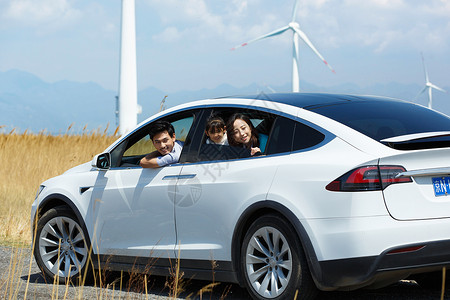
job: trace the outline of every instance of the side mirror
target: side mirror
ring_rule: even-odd
[[[111,165],[111,160],[110,153],[101,153],[103,154],[99,154],[94,157],[91,163],[92,167],[95,167],[101,169],[109,169]]]

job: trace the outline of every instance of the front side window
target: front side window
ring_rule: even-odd
[[[130,146],[124,153],[123,155],[123,159],[126,159],[131,157],[140,156],[153,151],[156,150],[150,138],[149,134],[145,134],[142,138],[135,143]]]
[[[149,128],[152,123],[149,123],[133,134],[116,147],[111,153],[112,165],[114,167],[123,167],[138,166],[141,159],[143,156],[156,150],[149,135]],[[166,121],[172,124],[175,130],[176,140],[186,142],[194,120],[194,112],[188,112],[172,116],[168,116],[158,120],[159,121]]]

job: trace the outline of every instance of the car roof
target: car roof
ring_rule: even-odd
[[[217,99],[235,98],[244,99],[248,99],[263,100],[286,104],[306,109],[312,109],[323,106],[341,104],[356,102],[373,102],[396,101],[402,101],[400,100],[385,97],[371,96],[361,96],[341,94],[315,93],[261,93],[257,95],[234,96],[228,97],[222,97]]]

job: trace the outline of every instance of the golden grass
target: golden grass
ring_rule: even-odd
[[[17,133],[13,131],[8,134],[0,134],[0,244],[9,244],[13,246],[8,270],[0,270],[0,298],[11,299],[17,299],[20,289],[25,285],[25,298],[29,295],[33,296],[34,292],[29,287],[33,257],[25,254],[25,248],[29,246],[31,242],[30,209],[39,185],[47,179],[61,174],[65,171],[82,163],[92,160],[93,156],[103,151],[118,138],[98,131],[76,135],[61,134],[56,136],[47,134]],[[75,299],[81,299],[86,295],[83,290],[85,280],[77,289],[67,282],[65,285],[60,286],[58,277],[54,277],[54,283],[49,282],[48,297],[52,299],[61,298],[67,299],[69,289],[75,289]],[[89,296],[98,299],[115,299],[116,282],[104,284],[104,270],[96,270],[94,287],[99,287]],[[128,289],[139,291],[136,287],[142,285],[142,295],[134,295],[132,299],[148,299],[148,276],[151,272],[151,265],[148,272],[142,276],[131,273],[128,280]],[[179,260],[172,275],[168,277],[166,286],[169,287],[169,294],[172,299],[176,299],[184,289],[186,284],[179,270]],[[200,298],[203,293],[212,292],[213,287],[219,284],[213,282],[199,291]],[[123,272],[121,272],[118,299],[121,299]],[[148,148],[149,140],[141,143]],[[28,274],[27,280],[23,280],[24,274]],[[126,300],[130,297],[128,293]]]
[[[58,175],[72,167],[91,160],[95,154],[101,153],[108,146],[118,138],[96,131],[77,135],[62,134],[57,136],[42,133],[38,134],[23,133],[17,134],[13,132],[8,134],[0,134],[0,241],[4,243],[31,242],[30,225],[30,209],[38,187],[40,183],[47,179]]]

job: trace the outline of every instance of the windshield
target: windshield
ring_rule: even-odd
[[[360,132],[380,142],[385,139],[392,137],[427,132],[433,132],[450,131],[450,118],[445,115],[416,104],[402,101],[396,101],[377,99],[373,99],[366,101],[352,101],[345,103],[327,106],[311,107],[307,109],[335,120]],[[381,142],[384,144],[397,149],[407,150],[412,149],[421,149],[441,147],[450,147],[450,136],[440,136],[438,137],[428,137],[421,139],[412,141],[392,142]]]

